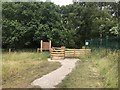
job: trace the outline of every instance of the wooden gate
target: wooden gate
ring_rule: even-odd
[[[54,60],[58,60],[62,59],[62,61],[65,57],[65,47],[63,47],[57,48],[59,47],[55,48],[57,47],[52,47],[50,51],[52,53],[50,53],[51,55],[51,59]]]

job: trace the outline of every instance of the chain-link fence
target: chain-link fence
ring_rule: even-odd
[[[91,48],[101,48],[114,49],[118,49],[116,50],[120,49],[120,36],[118,37],[119,36],[115,37],[112,37],[100,38],[88,40],[85,40],[86,46],[86,47]]]

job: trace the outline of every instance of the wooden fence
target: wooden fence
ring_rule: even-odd
[[[51,59],[53,60],[57,60],[67,58],[75,58],[84,57],[89,54],[91,53],[91,49],[65,49],[65,47],[58,47],[60,48],[56,47],[52,47],[51,50]]]
[[[90,54],[91,50],[92,49],[65,49],[65,57],[72,58],[84,57],[85,56],[89,54]]]

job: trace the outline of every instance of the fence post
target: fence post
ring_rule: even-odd
[[[82,46],[82,49],[85,49],[85,46]]]
[[[106,57],[108,53],[108,48],[107,50],[108,46],[108,36],[106,36]]]
[[[74,59],[75,57],[75,47],[74,49]]]
[[[49,52],[51,48],[51,39],[49,42]]]
[[[61,46],[61,50],[63,50],[64,54],[63,58],[65,59],[65,46]]]
[[[9,48],[9,55],[11,52],[11,48]]]
[[[41,46],[40,45],[41,48],[40,49],[42,54],[42,46],[43,42],[42,39],[40,44]]]
[[[53,52],[53,48],[51,48],[50,51],[50,57],[52,61],[52,57],[51,53]]]
[[[38,53],[40,49],[38,47],[37,49],[37,53]]]

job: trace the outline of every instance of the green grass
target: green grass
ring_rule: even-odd
[[[91,58],[91,59],[94,64],[94,67],[95,65],[98,69],[102,77],[103,76],[104,77],[103,81],[104,87],[109,88],[114,88],[118,87],[118,65],[119,55],[120,51],[115,51],[107,50],[107,54],[105,48],[104,50],[99,50],[99,55],[98,53],[94,58]],[[98,52],[98,51],[94,51],[94,56],[95,54],[96,53]]]
[[[7,53],[3,53],[2,55],[3,59],[2,57],[3,63],[2,71],[3,81],[3,88],[27,88],[34,87],[30,85],[32,81],[36,79],[41,77],[41,76],[50,72],[58,68],[59,66],[60,68],[60,64],[55,62],[48,62],[47,59],[49,57],[49,53],[47,52],[40,53],[32,52],[14,52],[9,54]]]
[[[71,73],[58,85],[57,86],[57,87],[64,88],[117,88],[118,86],[118,66],[117,68],[118,64],[118,54],[120,53],[119,51],[115,51],[107,50],[107,53],[105,49],[98,49],[100,50],[96,50],[92,51],[91,55],[90,56],[86,56],[86,58],[79,58],[81,59],[78,63],[77,61],[76,68],[71,72],[73,73]]]
[[[0,51],[0,89],[2,86],[2,57],[1,48]]]

